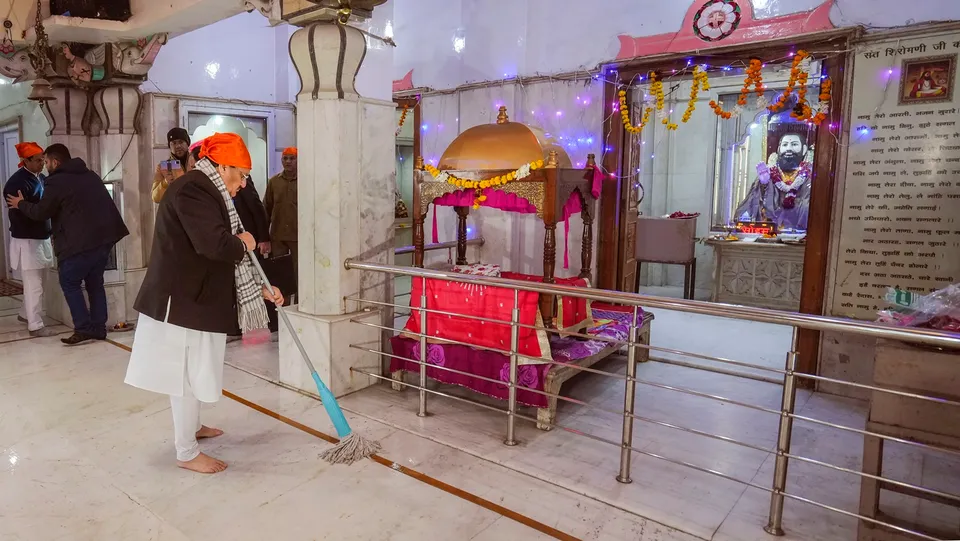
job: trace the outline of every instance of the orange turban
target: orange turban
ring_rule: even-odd
[[[296,147],[288,147],[283,150],[282,155],[283,156],[296,156],[298,155],[298,151]]]
[[[36,142],[23,142],[15,145],[19,159],[24,160],[30,158],[39,154],[43,154],[43,150]],[[18,164],[21,168],[23,165],[23,160]]]
[[[240,136],[233,133],[217,133],[201,141],[200,159],[207,157],[217,164],[245,169],[252,169],[252,161],[248,149]]]

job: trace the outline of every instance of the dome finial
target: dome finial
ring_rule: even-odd
[[[507,114],[507,106],[499,106],[499,113],[497,119],[497,124],[504,124],[509,122],[509,118]]]

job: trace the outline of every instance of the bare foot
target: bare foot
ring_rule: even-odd
[[[197,431],[196,436],[197,439],[203,439],[214,438],[223,435],[223,430],[218,429],[205,426],[201,426],[200,430]]]
[[[202,453],[195,458],[187,462],[177,461],[177,465],[181,468],[204,474],[212,474],[224,471],[227,467],[226,463]]]

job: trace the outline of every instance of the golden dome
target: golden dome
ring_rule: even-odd
[[[461,133],[445,150],[438,164],[438,169],[460,171],[489,170],[514,170],[527,163],[546,158],[550,149],[558,150],[558,154],[560,167],[570,167],[570,159],[558,145],[545,141],[541,131],[533,129],[521,123],[510,122],[506,112],[506,107],[500,107],[497,123],[474,126]]]

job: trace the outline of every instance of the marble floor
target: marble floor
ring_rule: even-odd
[[[0,297],[0,343],[29,339],[31,338],[26,324],[18,320],[18,315],[23,303],[22,295],[16,295],[14,296],[6,296]],[[68,333],[72,329],[49,317],[44,317],[45,325],[50,328],[59,333]]]
[[[542,432],[522,420],[517,424],[519,447],[502,446],[507,422],[502,414],[457,400],[428,395],[430,417],[416,417],[417,390],[393,391],[387,386],[378,385],[340,399],[345,411],[431,441],[446,447],[631,514],[699,539],[726,541],[764,540],[770,495],[760,487],[771,487],[775,459],[767,452],[712,439],[656,424],[667,423],[739,440],[764,449],[776,448],[778,416],[648,385],[638,385],[634,411],[651,421],[634,424],[632,485],[618,484],[619,447],[564,430]],[[653,344],[706,352],[774,367],[790,336],[777,326],[737,322],[756,327],[758,349],[729,338],[730,334],[684,333],[682,327],[692,324],[718,332],[724,327],[688,315],[658,310]],[[557,422],[572,431],[619,443],[623,418],[608,411],[623,411],[623,381],[589,373],[570,380],[561,393],[601,409],[561,402]],[[780,407],[780,385],[654,362],[639,365],[638,377],[653,384],[676,386],[776,410]],[[954,493],[960,484],[960,460],[888,442],[884,475],[906,482]],[[854,512],[859,504],[859,480],[853,475],[794,460],[789,469],[788,493]],[[797,421],[792,451],[797,455],[854,470],[861,468],[862,438],[857,434]],[[786,539],[827,541],[856,539],[857,520],[798,501],[786,500],[784,524]],[[803,416],[863,429],[868,404],[862,401],[803,391],[798,394],[797,411]],[[882,500],[884,511],[901,519],[932,525],[940,530],[960,534],[960,510],[885,492]],[[276,363],[276,344],[249,339],[230,347],[228,362],[252,373],[267,374]],[[504,403],[452,386],[434,386],[436,390],[503,409]],[[610,373],[623,373],[626,359],[612,358],[595,366]],[[724,474],[739,482],[680,465],[677,461]],[[534,409],[523,408],[521,414],[535,416]]]
[[[225,436],[202,444],[206,451],[231,464],[224,474],[203,476],[177,469],[173,464],[169,403],[165,397],[127,387],[122,381],[129,353],[118,345],[102,342],[66,349],[54,337],[0,343],[0,539],[18,541],[127,539],[165,541],[212,539],[255,540],[393,540],[452,539],[477,541],[559,539],[670,541],[691,541],[696,538],[575,492],[381,421],[347,413],[353,429],[384,444],[383,457],[418,473],[414,476],[370,460],[348,466],[330,466],[318,459],[318,453],[330,445],[310,434],[228,398],[203,411],[204,422],[227,430]],[[227,366],[224,376],[225,390],[325,434],[334,432],[321,403]],[[423,481],[435,478],[440,486]]]

